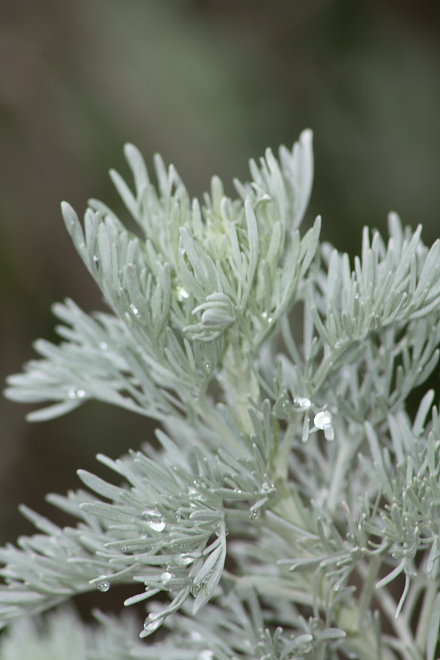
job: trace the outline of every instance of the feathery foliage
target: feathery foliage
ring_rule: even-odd
[[[73,658],[166,658],[178,660],[284,660],[357,658],[361,660],[434,660],[438,655],[440,612],[440,423],[432,389],[423,396],[414,420],[406,411],[410,391],[423,384],[438,366],[440,337],[440,240],[429,249],[421,241],[421,229],[403,228],[396,214],[389,215],[389,240],[364,230],[361,256],[353,261],[319,239],[320,217],[303,236],[299,231],[311,192],[313,165],[311,132],[305,130],[291,152],[282,146],[277,160],[269,149],[259,164],[251,161],[252,183],[235,182],[238,199],[229,199],[215,176],[203,203],[191,199],[175,169],[155,160],[157,186],[151,183],[143,158],[132,144],[124,150],[134,178],[134,190],[113,170],[110,175],[138,229],[134,234],[103,202],[91,200],[82,225],[70,205],[62,203],[64,221],[79,254],[104,295],[111,311],[88,316],[70,299],[54,307],[61,344],[38,340],[34,347],[41,357],[26,364],[24,373],[9,377],[6,395],[13,400],[49,404],[29,414],[29,420],[42,421],[70,411],[92,398],[115,404],[159,421],[156,441],[115,461],[101,454],[97,458],[116,473],[113,484],[84,470],[77,473],[88,490],[48,496],[49,501],[79,519],[76,528],[61,528],[24,506],[22,510],[40,532],[1,549],[0,619],[4,625],[20,617],[40,613],[92,588],[105,592],[118,582],[138,586],[125,605],[146,604],[148,613],[140,637],[148,637],[162,626],[160,634],[142,642],[131,635],[132,626],[110,622],[99,613],[100,629],[83,628],[71,613],[54,614],[47,624],[14,623],[1,642],[0,659],[13,660],[14,644],[24,659],[26,640],[46,658],[67,657],[54,650],[66,629],[76,640],[69,649]]]

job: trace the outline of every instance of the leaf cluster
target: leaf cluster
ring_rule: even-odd
[[[252,183],[235,182],[238,199],[229,199],[215,176],[203,205],[190,197],[175,169],[155,160],[157,186],[153,185],[139,152],[130,144],[124,150],[134,179],[133,191],[115,171],[110,174],[138,230],[131,232],[103,202],[91,200],[82,225],[72,207],[63,203],[63,217],[81,258],[100,287],[111,312],[87,315],[71,300],[54,306],[61,343],[57,345],[39,339],[34,346],[41,357],[26,364],[24,373],[9,377],[7,396],[18,401],[50,404],[28,415],[31,420],[42,421],[71,410],[93,398],[123,407],[161,422],[156,445],[150,444],[115,461],[100,454],[99,460],[116,473],[113,484],[84,470],[78,473],[87,489],[48,499],[78,519],[77,526],[61,529],[24,506],[23,510],[41,533],[1,549],[0,618],[4,625],[26,613],[36,614],[90,588],[106,592],[115,583],[130,583],[137,589],[124,605],[149,603],[141,638],[150,636],[162,625],[168,632],[150,644],[132,642],[133,657],[199,660],[322,660],[344,658],[399,660],[434,660],[440,616],[439,531],[440,422],[432,391],[427,392],[413,421],[407,413],[407,397],[438,368],[440,336],[440,240],[429,249],[421,241],[421,230],[404,229],[395,213],[389,216],[389,240],[364,229],[361,255],[353,260],[319,240],[320,218],[302,237],[299,230],[310,194],[313,169],[310,131],[305,131],[291,151],[281,147],[278,161],[269,149],[259,164],[251,162]],[[402,574],[406,582],[397,601],[390,585]],[[393,634],[382,634],[381,621],[386,620]]]

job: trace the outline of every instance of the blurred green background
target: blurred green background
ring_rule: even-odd
[[[315,184],[308,220],[322,213],[324,238],[352,254],[359,250],[364,223],[386,231],[386,214],[393,209],[412,227],[423,222],[425,242],[431,243],[439,233],[440,184],[440,3],[436,0],[9,0],[2,0],[0,10],[0,378],[21,370],[22,363],[33,356],[31,342],[40,336],[55,340],[50,304],[69,296],[88,311],[103,307],[101,296],[72,247],[60,216],[59,203],[65,198],[82,214],[89,196],[97,197],[122,210],[106,173],[111,166],[127,174],[122,152],[124,141],[137,144],[150,167],[155,151],[174,164],[193,195],[204,192],[214,172],[222,177],[232,195],[232,177],[248,178],[248,157],[258,158],[268,146],[291,145],[305,127],[314,129],[316,169]],[[25,407],[2,400],[0,404],[0,544],[32,529],[15,511],[21,501],[58,520],[63,518],[44,503],[44,493],[79,487],[76,468],[100,469],[93,456],[99,451],[115,457],[151,436],[151,425],[125,412],[90,403],[67,417],[33,426],[24,421]]]

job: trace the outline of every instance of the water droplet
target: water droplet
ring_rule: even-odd
[[[197,660],[212,660],[214,657],[213,651],[206,649],[198,653]]]
[[[167,571],[163,573],[162,573],[160,577],[161,577],[161,580],[168,580],[172,578],[173,576],[173,574]]]
[[[205,363],[205,370],[209,373],[211,371],[211,367],[210,363]]]
[[[137,317],[138,319],[141,316],[139,311],[134,304],[130,304],[129,306],[131,311],[132,311],[133,315]]]
[[[200,642],[203,638],[199,632],[196,631],[198,630],[191,630],[190,636],[193,641],[196,642]]]
[[[189,296],[188,292],[186,291],[182,285],[183,284],[177,284],[176,289],[176,295],[178,300],[181,301],[188,298]]]
[[[155,521],[149,522],[149,525],[152,530],[159,532],[163,531],[166,525],[166,523],[162,520],[157,520],[159,521]]]
[[[123,319],[128,326],[131,326],[133,322],[132,319],[132,318],[128,312],[124,312],[123,315]]]
[[[335,348],[340,348],[342,346],[342,342],[341,340],[337,340],[334,345]]]
[[[277,495],[277,490],[272,483],[264,482],[262,486],[262,494],[269,499],[275,499]]]
[[[306,398],[299,397],[294,399],[294,401],[302,410],[306,410],[310,409],[311,405],[311,401],[307,398]]]
[[[262,316],[265,320],[267,317],[267,312],[263,312],[262,315]]]
[[[332,419],[332,414],[328,411],[322,411],[318,413],[317,413],[314,418],[314,423],[317,428],[321,429],[325,429],[325,427],[331,425]]]
[[[142,516],[147,519],[156,519],[161,518],[161,514],[156,511],[147,509],[142,512]]]
[[[194,558],[189,555],[186,553],[179,555],[176,557],[174,559],[175,564],[182,566],[186,566],[194,562]]]
[[[100,259],[100,257],[96,255],[94,255],[93,258],[93,260],[96,264],[99,263]]]
[[[96,586],[97,589],[101,592],[107,592],[110,588],[110,582],[107,580],[103,580],[103,581],[98,583]]]
[[[269,324],[273,322],[273,318],[272,317],[268,317],[267,321]]]
[[[163,618],[158,614],[150,614],[147,618],[144,623],[144,632],[148,634],[150,634],[154,632],[161,624],[163,620]]]
[[[260,510],[258,509],[254,509],[249,511],[249,517],[251,520],[255,520],[258,519],[260,514]]]
[[[108,344],[105,342],[101,342],[100,345],[100,349],[103,350],[107,350],[108,348]]]
[[[69,399],[84,398],[86,394],[85,390],[81,389],[75,390],[77,389],[71,388],[70,388],[68,392]]]

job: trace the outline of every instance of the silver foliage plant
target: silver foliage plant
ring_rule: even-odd
[[[6,395],[15,401],[50,403],[29,415],[31,420],[45,420],[68,412],[92,398],[115,404],[159,421],[156,441],[115,461],[101,454],[97,459],[115,471],[114,484],[83,470],[78,473],[87,490],[47,496],[50,502],[78,518],[77,526],[62,529],[24,506],[22,510],[40,532],[1,549],[0,617],[4,626],[18,618],[43,612],[80,593],[123,583],[134,584],[134,595],[123,604],[145,603],[148,613],[139,637],[148,637],[162,626],[160,634],[141,641],[131,632],[134,624],[112,622],[99,613],[100,627],[89,632],[68,612],[53,615],[43,632],[36,623],[13,623],[3,642],[1,659],[15,658],[3,649],[15,639],[45,646],[67,629],[76,640],[79,658],[206,660],[301,660],[306,659],[417,660],[437,658],[440,618],[440,420],[432,389],[424,394],[413,420],[406,409],[408,395],[437,369],[440,343],[440,240],[429,249],[421,242],[421,229],[403,228],[396,214],[389,215],[389,240],[364,230],[361,256],[353,261],[319,239],[320,217],[303,236],[299,231],[311,191],[313,168],[311,131],[304,131],[291,151],[281,147],[278,161],[269,149],[260,163],[250,162],[251,184],[235,183],[238,199],[229,199],[215,176],[202,204],[191,198],[174,168],[155,160],[157,186],[151,183],[144,161],[135,147],[127,144],[125,153],[134,178],[134,190],[113,170],[111,176],[139,231],[129,233],[120,219],[103,202],[91,200],[82,225],[70,205],[62,204],[63,217],[78,252],[103,293],[112,312],[87,315],[70,300],[54,306],[61,343],[35,342],[41,358],[27,363],[23,374],[11,376]]]

